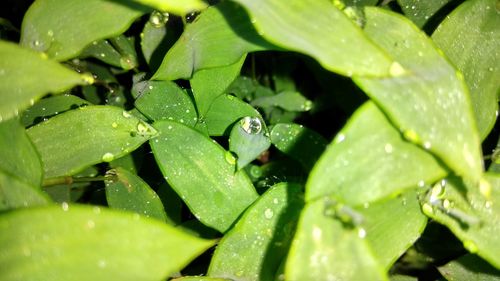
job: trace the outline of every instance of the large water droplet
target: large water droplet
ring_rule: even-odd
[[[257,134],[261,132],[262,128],[262,123],[259,117],[251,117],[247,116],[242,119],[241,118],[240,125],[245,132],[249,134]]]
[[[106,162],[110,162],[114,160],[114,156],[113,154],[108,152],[109,153],[105,153],[102,157],[102,161]]]
[[[157,11],[153,11],[151,14],[149,21],[153,27],[157,27],[158,28],[163,26],[168,22],[169,18],[169,13],[164,13]]]

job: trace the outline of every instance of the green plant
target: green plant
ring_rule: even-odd
[[[418,1],[336,0],[242,0],[223,1],[125,0],[35,0],[23,16],[20,31],[7,19],[0,20],[0,280],[294,280],[439,280],[500,280],[500,177],[494,125],[497,118],[500,80],[500,0],[422,0]],[[494,148],[492,156],[481,152]]]

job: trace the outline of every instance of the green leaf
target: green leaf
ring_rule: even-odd
[[[301,125],[295,124],[288,124],[280,123],[273,126],[271,133],[271,142],[277,149],[293,158],[301,163],[307,172],[312,168],[328,144],[325,138],[316,132]]]
[[[480,281],[496,281],[500,280],[500,270],[496,269],[486,262],[480,258],[474,255],[468,254],[450,262],[445,265],[438,268],[440,273],[448,280],[465,281],[471,280]]]
[[[298,92],[294,91],[285,91],[275,95],[262,97],[256,99],[251,102],[253,106],[262,107],[279,107],[285,110],[290,111],[295,111],[302,112],[311,110],[312,106],[312,102],[306,98]]]
[[[42,99],[29,108],[22,114],[21,119],[22,124],[26,127],[33,125],[38,122],[42,121],[61,113],[90,104],[89,102],[74,95],[65,94],[63,95],[53,96],[46,98]]]
[[[244,117],[237,123],[232,128],[229,139],[229,150],[233,152],[237,155],[237,169],[241,169],[254,160],[265,151],[269,148],[271,143],[268,131],[263,120],[258,117]]]
[[[56,116],[27,130],[28,134],[40,154],[45,169],[45,178],[72,175],[91,165],[103,162],[108,162],[125,155],[132,151],[157,133],[152,127],[119,108],[108,106],[88,106],[76,110],[72,110]]]
[[[47,93],[58,93],[79,84],[84,84],[84,80],[82,76],[43,56],[34,52],[20,47],[16,44],[0,41],[0,96],[2,101],[0,104],[0,121],[13,117]]]
[[[496,235],[500,232],[500,175],[487,173],[481,183],[481,190],[486,196],[482,194],[474,184],[464,183],[459,178],[449,178],[435,185],[422,200],[422,209],[425,214],[434,220],[446,226],[462,241],[464,246],[469,252],[477,254],[500,270],[500,236]]]
[[[161,80],[175,80],[181,78],[190,78],[197,70],[207,68],[225,66],[237,63],[247,52],[276,48],[262,39],[253,28],[249,19],[245,11],[239,6],[229,2],[224,2],[208,8],[197,17],[196,21],[188,25],[176,44],[170,49],[156,73],[154,74],[152,79]]]
[[[220,136],[229,134],[229,130],[231,126],[240,119],[244,117],[257,117],[262,119],[259,112],[249,104],[230,94],[222,95],[215,99],[205,117],[200,119],[200,121],[206,124],[209,135],[214,136]]]
[[[145,23],[144,27],[140,36],[141,40],[140,42],[142,53],[146,61],[151,67],[151,69],[155,69],[158,66],[159,62],[155,62],[159,59],[160,61],[170,46],[165,46],[168,41],[167,35],[169,32],[167,27],[167,23],[169,19],[169,14],[156,11],[154,11],[150,16],[149,20]]]
[[[362,30],[329,1],[303,0],[279,1],[255,0],[233,0],[244,6],[249,12],[252,22],[261,36],[273,43],[289,50],[304,53],[316,59],[325,69],[349,76],[354,75],[383,76],[388,75],[393,62],[389,57],[363,34]]]
[[[88,45],[95,41],[116,36],[124,32],[136,19],[149,10],[145,7],[124,5],[118,1],[89,0],[85,1],[73,0],[37,0],[30,6],[23,20],[21,36],[21,45],[45,53],[54,60],[63,61],[75,57]]]
[[[281,262],[286,256],[300,212],[303,206],[303,200],[301,194],[301,185],[281,183],[272,187],[255,202],[242,216],[234,227],[224,237],[218,245],[212,258],[208,272],[208,276],[227,278],[233,280],[272,280]]]
[[[222,232],[226,231],[238,217],[257,197],[256,193],[252,184],[245,173],[241,170],[235,173],[235,161],[232,155],[210,139],[197,131],[179,123],[171,121],[159,121],[154,124],[155,128],[160,132],[159,136],[150,142],[156,160],[166,180],[185,202],[196,217],[203,223]]]
[[[8,281],[34,279],[45,280],[160,280],[181,269],[197,256],[211,246],[214,242],[193,237],[156,220],[141,217],[136,214],[118,212],[102,208],[63,204],[62,208],[58,206],[17,211],[0,215],[0,243],[2,250],[0,257],[0,279]]]
[[[423,186],[427,183],[433,182],[448,174],[432,156],[418,147],[404,140],[400,134],[375,104],[368,102],[355,112],[347,124],[338,134],[335,139],[318,161],[309,176],[306,188],[306,200],[309,201],[322,196],[331,195],[339,200],[352,206],[372,202],[385,197],[399,193],[416,185]]]
[[[208,111],[209,111],[212,104],[217,97],[221,96],[236,78],[239,74],[245,60],[246,56],[245,54],[238,62],[227,66],[199,70],[195,73],[190,81],[198,112],[201,116],[205,116]]]
[[[196,110],[190,96],[182,89],[177,86],[174,82],[168,81],[144,81],[136,84],[136,86],[139,96],[135,102],[135,105],[138,110],[152,120],[173,120],[187,125],[193,127],[198,120]]]
[[[397,0],[400,6],[406,17],[413,21],[415,25],[421,28],[442,8],[453,0],[439,0],[425,1],[403,0]]]
[[[437,45],[463,74],[469,88],[481,139],[484,140],[493,127],[497,118],[496,113],[498,109],[498,93],[500,86],[500,55],[498,51],[500,44],[500,18],[498,10],[498,1],[492,0],[477,0],[473,1],[467,1],[445,19],[431,37]]]
[[[91,57],[99,60],[112,66],[118,67],[122,67],[121,63],[122,55],[112,46],[108,40],[101,40],[99,41],[94,41],[83,50],[79,56],[79,58],[87,58]]]
[[[107,172],[106,181],[106,198],[109,206],[112,208],[130,211],[149,217],[155,218],[162,221],[166,221],[167,217],[161,201],[156,193],[137,175],[122,168],[117,168]]]
[[[47,205],[51,201],[47,195],[40,190],[39,186],[35,186],[24,181],[15,176],[10,175],[0,170],[0,211],[9,210],[17,208],[33,207]]]
[[[178,15],[184,15],[188,13],[203,9],[207,7],[207,5],[204,1],[200,0],[185,0],[181,1],[175,0],[125,0],[125,2],[133,2],[141,4],[150,6],[161,11],[168,12]]]
[[[322,280],[326,279],[337,280],[388,280],[383,269],[378,263],[370,248],[368,241],[364,239],[362,229],[352,228],[345,225],[338,219],[325,215],[327,200],[317,200],[307,204],[301,215],[293,242],[287,258],[285,273],[286,280]]]
[[[368,78],[356,77],[355,81],[382,109],[396,127],[400,129],[408,140],[421,146],[435,154],[457,174],[471,179],[478,182],[483,168],[482,164],[480,143],[467,88],[460,73],[456,71],[438,51],[432,42],[427,36],[404,17],[379,8],[367,7],[365,11],[367,19],[365,30],[366,34],[395,58],[400,64],[400,68],[395,70],[389,78]]]
[[[378,261],[387,271],[397,259],[419,238],[427,223],[427,217],[421,212],[416,190],[411,190],[395,198],[384,199],[357,209],[357,210],[363,217],[363,221],[362,225],[366,232],[366,238],[369,242]]]

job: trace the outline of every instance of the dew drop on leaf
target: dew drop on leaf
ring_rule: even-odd
[[[164,13],[157,11],[153,11],[151,14],[149,21],[153,27],[154,27],[158,28],[163,26],[168,22],[169,18],[169,13]]]
[[[246,116],[248,117],[244,117],[240,122],[240,125],[245,132],[249,134],[257,134],[261,132],[262,128],[262,123],[259,117],[252,117]]]
[[[274,213],[272,209],[267,208],[264,213],[265,218],[268,219],[272,219],[272,218],[274,215]]]
[[[106,162],[110,162],[114,160],[114,156],[113,154],[108,152],[109,153],[105,153],[102,157],[102,161]]]

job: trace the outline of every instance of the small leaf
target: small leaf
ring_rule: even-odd
[[[33,125],[39,122],[69,110],[75,109],[90,104],[89,102],[74,95],[65,94],[63,95],[53,96],[46,98],[42,99],[29,108],[22,114],[21,119],[22,124],[26,127]]]
[[[156,121],[163,120],[173,120],[187,125],[193,127],[198,120],[196,110],[190,96],[182,89],[177,86],[174,82],[168,81],[143,81],[135,85],[138,92],[139,98],[135,101],[135,105],[138,110],[152,120]]]
[[[481,190],[486,196],[479,191],[475,184],[467,183],[464,184],[460,179],[451,177],[435,185],[422,200],[422,209],[427,216],[440,223],[446,226],[462,241],[464,246],[469,252],[477,254],[500,270],[500,237],[497,235],[500,230],[500,176],[497,174],[491,174],[487,173],[481,183]]]
[[[239,61],[228,66],[206,69],[199,70],[195,73],[190,81],[197,108],[200,116],[205,116],[208,111],[209,111],[212,104],[217,97],[221,96],[236,78],[239,74],[246,57],[245,54]]]
[[[477,0],[465,2],[444,20],[431,37],[437,45],[463,74],[469,88],[481,139],[484,140],[492,129],[497,119],[498,103],[498,90],[500,86],[500,55],[498,51],[500,44],[500,19],[498,9],[498,1],[492,0]]]
[[[33,279],[42,280],[160,280],[181,269],[197,256],[211,246],[213,242],[193,237],[156,220],[142,218],[136,214],[124,213],[103,208],[63,204],[62,207],[56,206],[11,212],[0,215],[0,243],[2,250],[0,257],[0,279],[8,281]]]
[[[325,138],[316,132],[301,125],[295,124],[288,124],[280,123],[273,126],[271,133],[271,142],[277,149],[293,158],[301,163],[307,172],[312,168],[328,144]]]
[[[259,112],[249,104],[230,94],[222,95],[215,99],[205,117],[200,119],[200,122],[204,122],[206,124],[209,135],[214,136],[220,136],[229,134],[229,130],[233,124],[243,117],[257,117],[262,119]]]
[[[98,41],[94,41],[83,50],[79,56],[79,58],[86,58],[91,57],[99,60],[112,66],[121,67],[121,63],[122,55],[112,46],[108,40],[102,40]]]
[[[45,169],[45,178],[72,175],[91,165],[103,162],[109,162],[129,153],[157,133],[152,127],[119,108],[108,106],[88,106],[76,110],[72,110],[56,116],[27,130],[28,134],[40,154]]]
[[[254,160],[270,147],[271,142],[268,136],[269,134],[263,120],[258,117],[244,117],[239,122],[234,125],[229,138],[229,149],[237,155],[237,169],[241,169]]]
[[[271,42],[288,50],[300,52],[309,55],[317,60],[325,69],[349,76],[353,75],[382,76],[388,75],[392,60],[363,34],[362,30],[329,1],[302,0],[282,1],[252,0],[234,0],[248,10],[252,22],[262,36]]]
[[[500,281],[500,270],[493,267],[485,261],[480,258],[472,254],[468,254],[450,262],[445,265],[438,268],[440,273],[448,280],[465,281],[471,280],[480,281]]]
[[[34,52],[20,47],[12,43],[0,41],[0,96],[2,100],[0,104],[0,121],[11,118],[34,103],[37,100],[47,93],[58,93],[79,84],[84,84],[84,80],[81,75],[64,67],[56,62],[49,60]]]
[[[162,221],[166,221],[166,214],[161,201],[156,193],[138,176],[122,168],[117,168],[107,172],[106,185],[106,198],[109,206],[113,208],[130,211],[134,212],[147,217],[152,217]]]
[[[311,172],[306,187],[306,202],[330,194],[342,202],[355,206],[371,202],[391,195],[400,193],[407,189],[415,187],[417,184],[421,186],[444,177],[447,173],[433,157],[418,147],[404,140],[398,131],[392,125],[374,103],[368,102],[355,112],[347,124],[337,135],[333,142],[322,155]]]
[[[205,10],[197,17],[196,21],[188,25],[176,44],[170,49],[156,73],[154,74],[152,79],[159,80],[175,80],[181,78],[189,79],[197,70],[207,68],[225,66],[237,63],[245,54],[249,52],[273,48],[273,46],[262,39],[253,28],[247,15],[243,9],[233,3],[227,2],[223,2]]]
[[[116,1],[90,0],[85,1],[73,0],[37,0],[28,10],[23,20],[21,36],[21,45],[45,53],[50,57],[58,61],[63,61],[75,57],[88,45],[95,41],[116,36],[122,33],[139,17],[150,9],[136,5],[132,7]]]
[[[124,0],[127,2],[137,3],[150,6],[161,11],[173,13],[177,15],[184,15],[188,13],[203,9],[207,7],[207,5],[204,1],[200,0],[185,0],[181,1],[175,0]]]
[[[400,6],[406,17],[413,21],[415,25],[421,28],[442,8],[453,0],[439,0],[425,1],[403,0],[397,0]]]
[[[357,210],[363,217],[363,221],[362,225],[366,233],[366,238],[369,242],[380,264],[388,270],[397,259],[419,238],[427,223],[427,219],[420,209],[420,205],[417,199],[417,191],[414,189],[404,193],[396,198],[391,198],[383,199],[372,204],[357,208]]]
[[[287,111],[295,111],[302,112],[311,110],[312,106],[312,102],[306,98],[298,92],[294,91],[285,91],[272,96],[261,97],[254,100],[250,103],[254,106],[261,107],[279,107]]]
[[[232,155],[210,139],[197,131],[179,123],[171,121],[160,121],[153,124],[161,134],[150,142],[155,158],[166,180],[185,202],[196,217],[203,223],[222,232],[226,231],[238,217],[257,197],[254,187],[243,170],[235,173],[235,167],[236,161]]]
[[[461,76],[438,51],[432,42],[427,36],[404,17],[383,9],[371,7],[366,7],[365,11],[367,18],[367,23],[364,30],[375,43],[392,55],[398,61],[399,67],[392,68],[391,77],[383,78],[354,78],[355,82],[378,104],[396,127],[400,129],[408,140],[421,146],[435,154],[458,175],[472,179],[478,183],[483,169],[482,164],[480,143],[471,105],[469,101],[468,91]]]
[[[351,228],[345,225],[338,219],[325,215],[326,201],[321,199],[307,204],[302,212],[287,260],[285,274],[285,280],[322,280],[326,279],[337,280],[388,280],[383,269],[378,263],[370,248],[368,241],[364,237],[363,230],[355,227]]]
[[[233,280],[272,280],[281,262],[286,256],[300,211],[303,205],[301,193],[301,185],[281,183],[272,187],[255,202],[242,216],[237,223],[224,237],[218,245],[212,258],[208,272],[208,276],[227,278]]]
[[[153,11],[150,16],[149,20],[145,23],[144,27],[140,36],[141,40],[140,42],[142,53],[147,63],[150,65],[151,69],[156,69],[164,56],[168,50],[170,46],[168,45],[170,32],[168,30],[167,23],[169,19],[169,13],[162,13],[157,11]]]

